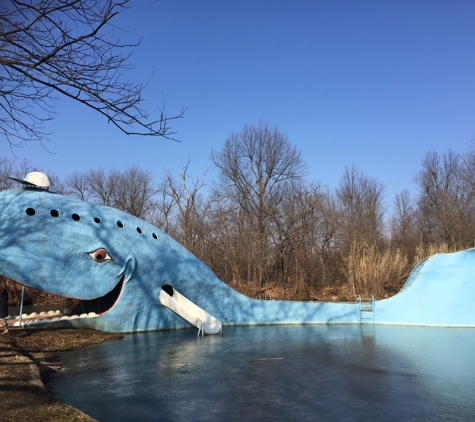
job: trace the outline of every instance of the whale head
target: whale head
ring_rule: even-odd
[[[79,301],[76,313],[93,315],[90,321],[81,321],[82,325],[110,331],[138,331],[179,327],[183,322],[159,304],[158,296],[163,285],[170,284],[205,273],[207,277],[215,277],[211,270],[179,244],[159,229],[133,216],[110,207],[96,205],[44,190],[27,188],[0,191],[0,274],[29,287]],[[77,320],[73,325],[81,325]]]

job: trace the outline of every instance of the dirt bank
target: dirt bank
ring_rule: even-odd
[[[77,348],[100,343],[104,341],[121,339],[123,335],[104,333],[86,329],[36,329],[12,328],[7,335],[0,335],[0,386],[0,421],[19,422],[29,422],[34,420],[63,422],[70,421],[89,421],[94,420],[83,413],[60,401],[44,387],[48,385],[49,377],[59,370],[61,355],[66,352]]]

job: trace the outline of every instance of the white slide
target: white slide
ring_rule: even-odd
[[[216,334],[222,331],[222,323],[182,295],[171,286],[163,286],[159,296],[159,300],[162,305],[167,307],[190,323],[198,328],[198,335],[203,333],[210,334]]]

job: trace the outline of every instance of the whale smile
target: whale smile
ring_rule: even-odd
[[[94,299],[86,300],[81,300],[73,309],[73,313],[87,313],[94,312],[100,316],[105,314],[109,312],[115,305],[118,301],[122,290],[125,278],[125,275],[121,277],[121,278],[118,284],[110,291],[103,296]]]
[[[92,299],[83,300],[70,297],[66,297],[52,293],[48,293],[55,296],[73,300],[80,300],[72,309],[66,309],[62,311],[56,310],[52,310],[45,312],[26,314],[22,315],[22,325],[43,324],[53,322],[82,318],[96,318],[106,314],[114,308],[120,297],[124,283],[125,274],[113,289],[102,296]],[[8,316],[9,323],[15,326],[20,326],[20,316]]]

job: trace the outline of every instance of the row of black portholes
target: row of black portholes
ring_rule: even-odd
[[[27,208],[25,213],[29,216],[34,216],[36,213],[35,209],[31,208]],[[59,213],[57,210],[53,209],[50,212],[51,216],[55,218],[59,217]],[[80,220],[80,216],[75,213],[71,215],[71,217],[74,221],[78,221]],[[117,221],[116,223],[119,228],[123,228],[125,225],[122,221],[118,220]],[[96,217],[95,216],[94,221],[94,222],[98,224],[101,222],[100,218]],[[143,231],[140,227],[136,227],[136,231],[141,235]],[[151,234],[154,239],[158,239],[158,236],[154,233]]]

